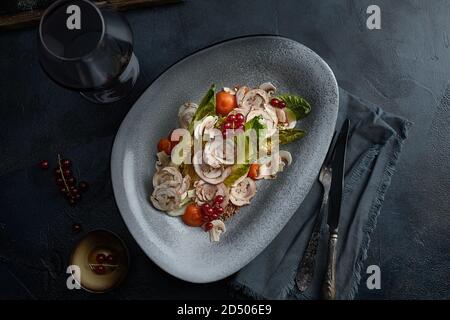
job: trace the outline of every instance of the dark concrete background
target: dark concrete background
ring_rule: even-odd
[[[161,72],[175,61],[203,47],[219,41],[243,35],[267,33],[290,37],[310,47],[328,62],[343,88],[415,123],[411,131],[372,238],[367,264],[379,264],[382,274],[382,289],[369,291],[364,284],[367,276],[363,275],[358,298],[373,299],[450,298],[450,164],[450,90],[448,78],[450,71],[450,4],[446,1],[394,1],[338,0],[316,1],[286,0],[248,1],[188,0],[184,4],[126,13],[135,34],[136,54],[140,61],[142,73],[134,95],[111,106],[96,106],[85,101],[76,93],[67,91],[50,82],[40,69],[36,55],[36,29],[0,32],[0,155],[0,298],[229,298],[225,281],[204,285],[194,285],[173,278],[155,266],[137,246],[123,224],[111,196],[109,172],[109,154],[114,135],[121,121],[139,94]],[[132,257],[131,271],[124,285],[111,293],[102,296],[66,290],[64,268],[71,248],[87,230],[104,227],[119,233],[129,245]],[[48,177],[35,167],[41,158],[53,159],[58,151],[71,158],[77,167],[77,174],[91,183],[92,189],[78,208],[70,209],[60,198]],[[369,4],[379,4],[382,14],[382,30],[371,31],[365,28],[366,9]],[[73,235],[70,230],[73,221],[83,223],[82,235]]]

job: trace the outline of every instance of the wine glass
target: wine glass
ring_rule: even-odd
[[[133,52],[133,36],[130,26],[123,16],[112,10],[99,10],[95,4],[87,0],[59,0],[54,3],[44,12],[39,25],[38,49],[41,66],[47,75],[58,84],[69,89],[79,91],[84,98],[96,103],[109,103],[114,102],[128,95],[134,86],[139,74],[139,63]]]

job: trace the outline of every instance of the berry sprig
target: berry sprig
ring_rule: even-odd
[[[223,206],[222,208],[221,205],[224,200],[224,197],[221,195],[217,195],[214,199],[212,206],[208,203],[204,203],[202,206],[202,221],[205,223],[204,226],[205,231],[209,231],[213,226],[214,225],[210,222],[220,218],[224,212]]]
[[[227,116],[225,120],[225,122],[222,126],[222,132],[223,138],[227,138],[229,136],[234,133],[234,131],[240,130],[244,130],[245,115],[238,113],[236,115],[232,114]]]
[[[72,166],[72,161],[68,159],[62,159],[60,153],[57,156],[57,165],[54,170],[55,178],[55,182],[61,193],[64,194],[68,202],[71,206],[75,206],[77,202],[81,200],[81,193],[87,191],[88,185],[86,181],[81,181],[77,187],[75,178],[73,177]],[[47,170],[49,167],[49,161],[43,159],[39,164],[43,170]]]

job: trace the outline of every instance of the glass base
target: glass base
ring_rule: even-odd
[[[139,75],[140,68],[139,67],[139,63],[136,57],[133,53],[129,63],[127,67],[121,75],[117,79],[115,83],[110,87],[106,89],[100,91],[96,91],[80,92],[81,95],[86,99],[94,103],[101,104],[113,103],[129,95],[135,84]]]

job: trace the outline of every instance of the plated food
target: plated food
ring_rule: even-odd
[[[310,114],[311,106],[303,97],[291,94],[278,94],[275,86],[269,81],[255,88],[241,85],[230,88],[226,87],[217,92],[213,84],[199,104],[192,102],[183,103],[178,112],[178,128],[174,130],[166,137],[161,138],[157,146],[156,171],[152,179],[153,189],[149,199],[155,208],[174,217],[180,217],[187,226],[201,228],[210,234],[210,241],[219,241],[221,236],[226,230],[226,221],[242,207],[250,204],[258,189],[257,180],[275,179],[279,173],[292,163],[292,154],[285,150],[280,150],[280,146],[297,140],[305,136],[305,131],[296,128],[298,121]]]

